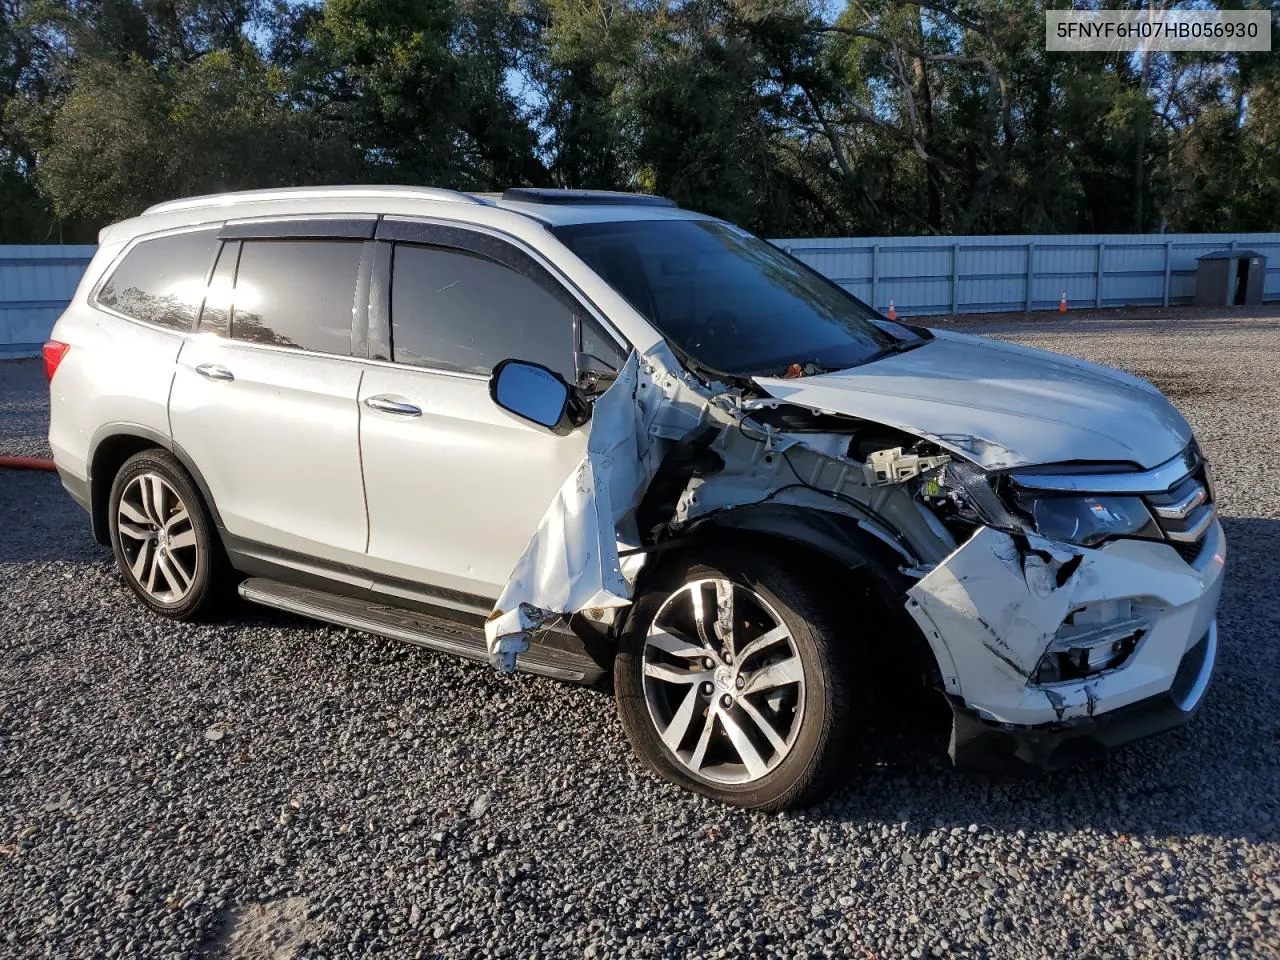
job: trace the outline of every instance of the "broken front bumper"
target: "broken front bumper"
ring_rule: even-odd
[[[1212,622],[1206,634],[1185,653],[1170,691],[1106,713],[1032,726],[1016,726],[983,719],[978,713],[955,701],[950,754],[957,767],[995,773],[1037,772],[1052,771],[1099,754],[1104,750],[1173,729],[1195,717],[1212,674],[1217,654],[1217,624]]]
[[[1001,751],[1038,767],[1051,766],[1073,751],[1083,752],[1144,736],[1190,718],[1211,675],[1216,647],[1215,617],[1225,563],[1225,539],[1216,519],[1190,563],[1166,542],[1120,539],[1094,550],[1033,538],[1022,541],[987,527],[978,532],[908,591],[908,608],[935,652],[945,691],[956,710],[955,760]],[[1107,634],[1130,634],[1116,643],[1116,661],[1081,679],[1045,682],[1044,658],[1082,634]],[[998,734],[1011,742],[995,748],[990,737]]]

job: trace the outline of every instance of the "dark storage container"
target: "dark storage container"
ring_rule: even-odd
[[[1194,305],[1212,307],[1261,304],[1265,277],[1266,257],[1256,251],[1240,250],[1220,250],[1198,257],[1194,301]]]

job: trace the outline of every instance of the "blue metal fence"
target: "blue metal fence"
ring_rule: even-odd
[[[1191,303],[1194,292],[1197,257],[1219,249],[1255,250],[1267,258],[1264,300],[1280,300],[1280,233],[1242,233],[1232,234],[979,236],[965,237],[794,239],[773,241],[875,307],[886,311],[891,298],[899,315],[923,315],[1056,309],[1064,293],[1070,307],[1164,306]]]
[[[37,355],[58,315],[70,300],[81,277],[96,249],[93,245],[28,246],[0,245],[0,358]]]
[[[1055,309],[1064,292],[1070,307],[1167,306],[1192,302],[1197,256],[1220,249],[1254,250],[1267,258],[1263,299],[1280,302],[1280,233],[1230,234],[982,236],[962,237],[791,239],[773,241],[878,309],[886,311],[892,298],[896,311],[903,316]],[[60,311],[68,301],[96,248],[87,246],[0,246],[0,357],[36,355]]]

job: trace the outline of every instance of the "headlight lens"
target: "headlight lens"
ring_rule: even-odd
[[[1029,496],[1024,493],[1019,495],[1018,500],[1031,513],[1033,529],[1043,537],[1090,547],[1111,537],[1140,535],[1153,521],[1149,511],[1141,499],[1136,497],[1079,495],[1067,496]]]
[[[1090,547],[1115,536],[1139,536],[1160,539],[1161,535],[1145,503],[1139,497],[1078,494],[1035,494],[1028,491],[1004,491],[1015,509],[1011,509],[994,486],[991,477],[975,465],[954,461],[945,466],[934,479],[926,481],[924,492],[926,498],[948,500],[955,515],[961,519],[1013,532],[1034,532],[1046,538]]]

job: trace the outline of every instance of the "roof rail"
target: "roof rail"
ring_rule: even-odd
[[[316,198],[355,199],[418,199],[480,204],[476,198],[458,191],[442,188],[401,185],[354,185],[350,186],[314,186],[259,189],[190,197],[163,202],[148,207],[143,214],[171,212],[205,207],[232,206],[247,202]]]
[[[668,198],[644,194],[597,190],[578,190],[531,188],[507,188],[502,195],[502,200],[511,201],[555,205],[625,205],[675,207],[676,203]]]

